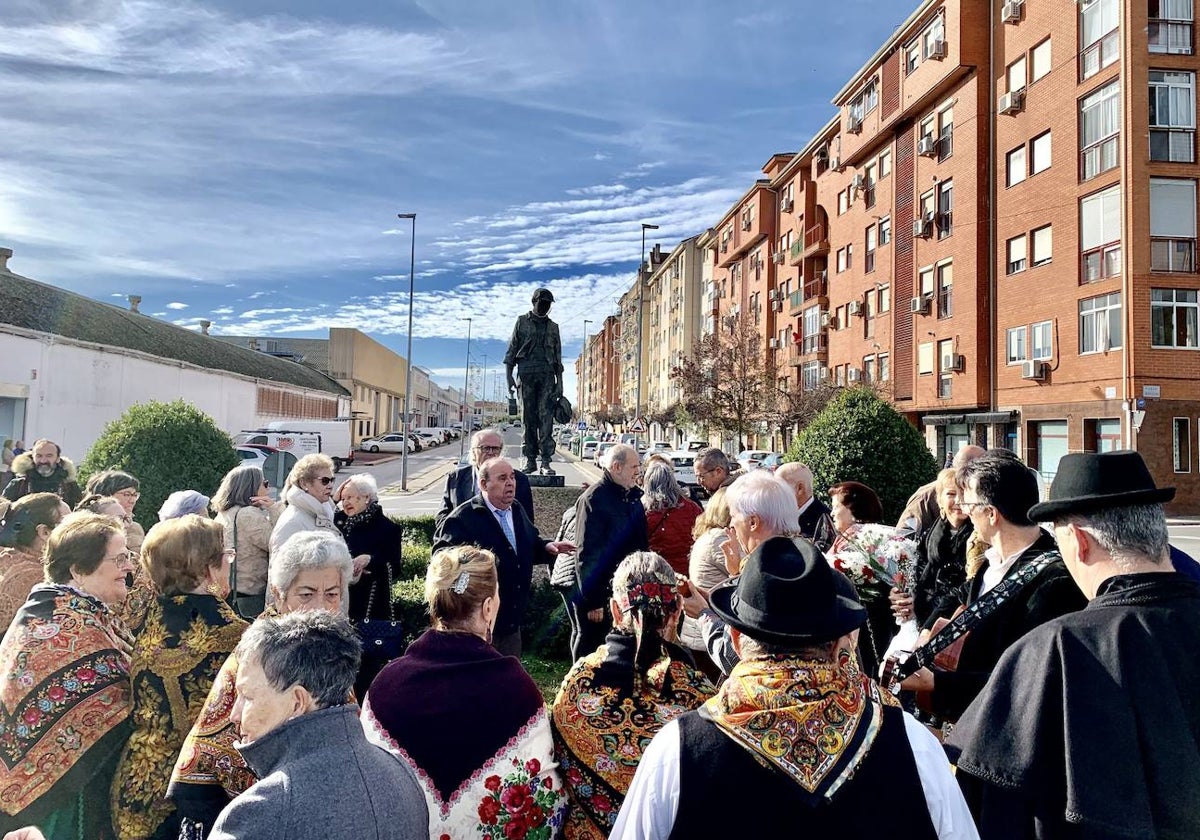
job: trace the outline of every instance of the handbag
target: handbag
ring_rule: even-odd
[[[390,563],[385,562],[387,583],[388,619],[370,619],[377,587],[373,583],[369,594],[366,613],[367,617],[354,622],[362,643],[364,656],[389,661],[403,654],[405,647],[402,623],[395,619],[394,604],[391,597],[392,585],[392,572]]]

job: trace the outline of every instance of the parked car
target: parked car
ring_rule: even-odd
[[[761,460],[759,468],[767,470],[774,473],[780,465],[782,465],[784,456],[779,453],[774,453]]]
[[[359,442],[359,448],[365,451],[373,453],[384,452],[405,452],[405,435],[398,433],[392,433],[370,438],[366,438]],[[414,450],[410,441],[407,448],[410,453]]]
[[[757,468],[763,459],[774,453],[764,450],[743,450],[737,457],[737,462],[743,471],[748,471]]]
[[[710,446],[706,441],[694,440],[688,440],[686,443],[683,451],[691,452],[695,452]]]
[[[647,449],[649,453],[663,452],[665,453],[673,450],[673,446],[667,441],[652,441]]]
[[[441,444],[443,442],[440,435],[430,431],[419,430],[415,430],[414,433],[421,442],[424,447],[427,448]]]
[[[594,460],[598,465],[601,461],[602,457],[615,446],[617,445],[617,441],[605,441],[600,443],[596,450]]]
[[[593,440],[583,441],[581,453],[581,459],[595,461],[596,459],[596,451],[600,444],[600,441]]]
[[[241,459],[241,465],[257,466],[261,469],[264,465],[270,453],[275,450],[269,447],[257,446],[243,446],[234,447]]]
[[[699,482],[695,472],[695,452],[673,451],[665,454],[671,461],[675,478],[682,486],[698,486]]]

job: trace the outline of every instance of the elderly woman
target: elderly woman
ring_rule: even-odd
[[[132,474],[119,470],[105,470],[91,476],[86,483],[86,493],[114,497],[122,505],[125,515],[122,519],[126,532],[127,545],[130,550],[139,551],[144,540],[145,533],[141,525],[134,520],[133,513],[140,495],[140,482]]]
[[[47,837],[110,838],[112,831],[108,791],[122,747],[128,738],[131,706],[129,670],[132,639],[111,609],[126,597],[126,574],[133,568],[122,526],[111,518],[86,512],[67,515],[47,539],[44,558],[46,583],[35,586],[0,644],[0,699],[7,721],[4,733],[4,761],[0,761],[0,833],[38,824]]]
[[[159,522],[191,515],[207,516],[210,501],[208,496],[193,490],[182,490],[171,493],[161,506],[158,512]]]
[[[384,513],[378,500],[378,488],[375,478],[368,474],[351,475],[339,488],[333,499],[339,503],[339,509],[335,515],[335,523],[345,539],[351,556],[367,558],[360,577],[350,585],[348,615],[352,621],[370,620],[386,622],[395,620],[392,604],[392,581],[398,578],[401,559],[402,528]],[[364,696],[376,674],[395,656],[402,652],[402,646],[389,655],[385,650],[375,651],[374,639],[365,639],[366,645],[355,689],[359,696]],[[383,639],[377,639],[384,648]]]
[[[208,828],[231,799],[246,790],[257,780],[233,745],[238,738],[237,724],[230,720],[230,713],[238,696],[236,679],[238,664],[236,651],[226,659],[191,730],[184,740],[174,767],[168,792],[180,815]],[[305,532],[292,537],[273,554],[268,584],[274,596],[274,603],[258,620],[282,614],[310,610],[342,614],[352,567],[350,557],[341,538],[326,532]]]
[[[918,624],[925,624],[937,602],[966,580],[967,553],[973,532],[973,525],[968,515],[959,505],[955,468],[946,468],[939,473],[936,482],[936,495],[940,517],[920,536],[913,592],[911,596],[894,589],[890,593],[893,612],[897,619],[903,620],[915,617]]]
[[[236,551],[230,585],[234,593],[237,610],[241,616],[252,619],[258,616],[265,607],[270,542],[273,529],[283,511],[283,504],[272,502],[268,492],[268,484],[260,468],[252,465],[240,465],[226,474],[212,500],[211,506],[216,520],[224,529],[226,545]]]
[[[614,626],[600,649],[576,662],[565,678],[552,706],[551,716],[555,747],[570,799],[570,809],[563,833],[564,838],[598,840],[608,837],[645,748],[664,723],[700,705],[716,691],[707,678],[692,667],[690,656],[672,642],[682,606],[677,596],[675,570],[656,552],[637,552],[626,557],[615,572],[611,605]]]
[[[303,457],[294,465],[285,482],[282,497],[287,506],[274,527],[270,543],[271,553],[292,535],[304,531],[321,530],[340,535],[334,523],[335,509],[332,498],[335,467],[331,458],[321,454],[311,454]]]
[[[855,547],[855,536],[863,524],[878,524],[882,522],[882,505],[876,493],[867,485],[854,481],[844,481],[830,487],[831,515],[837,535],[829,556]],[[876,674],[897,628],[888,596],[888,588],[881,583],[853,579],[861,602],[868,612],[868,621],[863,627],[859,639],[859,659],[864,673]]]
[[[155,524],[143,545],[141,562],[159,595],[150,605],[134,646],[130,673],[133,691],[133,730],[112,784],[114,827],[120,840],[175,840],[179,834],[179,817],[166,795],[169,778],[162,759],[177,755],[212,687],[216,675],[247,626],[226,603],[232,551],[225,548],[222,525],[203,517],[190,515]]]
[[[367,741],[357,716],[358,708],[345,702],[358,669],[359,647],[358,637],[345,618],[310,612],[256,621],[239,646],[237,683],[242,691],[231,712],[244,738],[237,749],[260,780],[223,810],[210,836],[215,840],[284,837],[294,840],[326,840],[339,837],[375,840],[422,840],[429,835],[425,800],[410,769],[397,757]]]
[[[8,628],[20,607],[27,601],[32,589],[44,580],[43,551],[51,532],[70,511],[60,497],[52,493],[37,493],[27,495],[13,503],[0,520],[0,631]]]
[[[645,509],[650,549],[664,557],[674,570],[680,574],[688,574],[689,556],[693,541],[692,531],[695,523],[702,511],[699,505],[687,497],[675,477],[672,466],[667,462],[652,457],[644,467],[642,504]]]
[[[531,829],[549,825],[553,836],[561,822],[565,798],[554,758],[550,727],[541,695],[516,658],[503,656],[489,644],[501,601],[494,554],[469,545],[438,550],[431,559],[424,586],[433,626],[381,672],[372,685],[364,705],[363,722],[369,736],[413,766],[422,785],[430,816],[429,838],[478,836],[480,823],[496,827],[494,836],[523,836]],[[508,809],[513,802],[523,802],[519,813]]]

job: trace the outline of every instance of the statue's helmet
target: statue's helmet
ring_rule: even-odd
[[[534,291],[532,298],[532,302],[536,304],[540,300],[545,300],[553,304],[554,300],[553,295],[549,289],[542,287]]]

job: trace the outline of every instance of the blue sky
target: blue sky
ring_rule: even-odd
[[[414,363],[431,369],[443,384],[462,385],[466,317],[473,317],[472,363],[495,369],[514,320],[539,284],[554,290],[571,388],[586,317],[598,325],[633,279],[643,221],[658,224],[664,250],[710,226],[749,185],[771,153],[798,150],[833,113],[830,98],[917,5],[850,0],[834,4],[548,0],[172,2],[168,0],[0,0],[0,244],[14,248],[13,271],[120,305],[126,293],[143,295],[142,311],[189,327],[208,317],[217,332],[315,336],[329,326],[353,326],[403,353],[407,322],[409,227],[396,213],[417,212]]]

